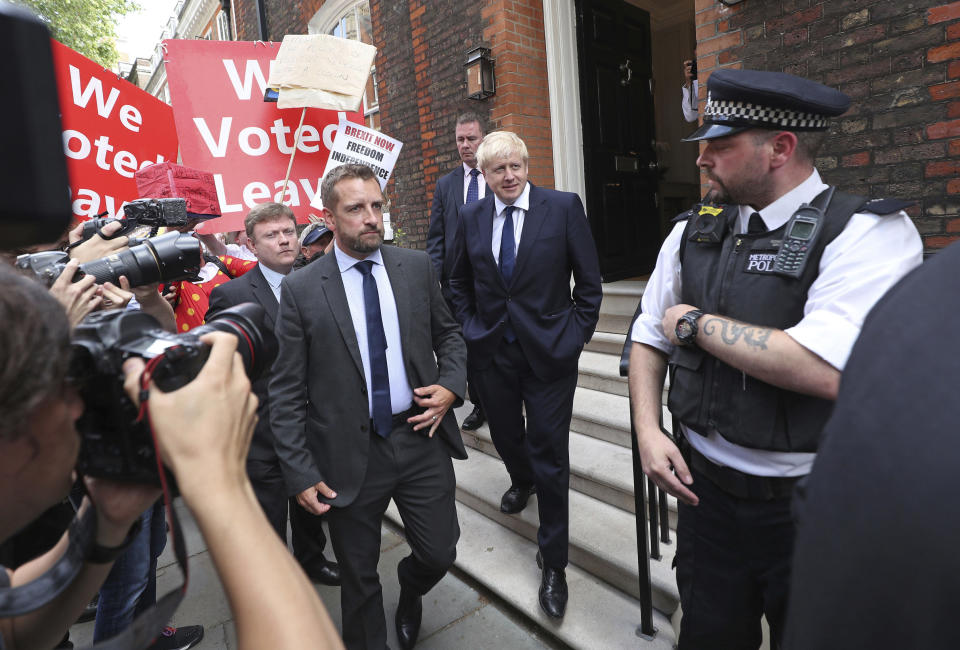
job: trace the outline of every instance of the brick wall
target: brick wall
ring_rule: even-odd
[[[281,41],[285,34],[306,34],[308,22],[323,4],[325,0],[301,0],[297,3],[286,0],[261,0],[266,18],[267,33],[264,40]],[[255,0],[232,0],[235,8],[237,40],[258,40],[258,20]]]
[[[940,0],[830,0],[822,3],[811,0],[747,1],[730,8],[712,0],[696,0],[697,50],[701,84],[717,66],[786,71],[837,87],[854,100],[850,112],[833,123],[817,165],[826,180],[847,190],[879,197],[895,197],[919,201],[910,211],[929,251],[945,246],[960,236],[960,165],[955,160],[960,151],[960,2],[945,4]]]
[[[542,0],[488,0],[483,8],[482,15],[485,20],[484,39],[491,44],[492,55],[496,62],[495,70],[497,87],[491,114],[493,128],[513,131],[525,141],[530,154],[529,179],[540,186],[553,188],[554,184],[552,153],[552,143]]]

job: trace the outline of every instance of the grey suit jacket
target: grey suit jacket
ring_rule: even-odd
[[[360,352],[336,256],[332,253],[284,278],[276,331],[280,351],[269,388],[271,424],[288,491],[293,496],[322,480],[338,494],[328,502],[339,508],[350,504],[356,497],[366,474],[370,435],[369,405]],[[466,347],[457,324],[442,297],[429,255],[419,251],[386,246],[380,248],[397,307],[404,362],[409,382],[415,388],[438,383],[453,392],[461,404],[466,384]],[[467,458],[452,408],[442,421],[434,437],[455,458]]]

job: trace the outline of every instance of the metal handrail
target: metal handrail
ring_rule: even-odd
[[[636,633],[643,639],[652,640],[658,631],[653,624],[653,605],[650,566],[649,562],[650,558],[661,560],[660,542],[669,544],[670,540],[667,497],[665,493],[643,474],[633,416],[633,409],[631,400],[630,413],[632,454],[638,565],[638,576],[641,610],[641,623]],[[633,324],[641,313],[641,307],[639,303],[630,324],[622,351],[619,368],[620,376],[625,377],[629,375],[629,362],[632,343],[630,336]]]

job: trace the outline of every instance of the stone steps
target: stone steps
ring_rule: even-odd
[[[592,339],[585,345],[585,351],[614,355],[619,359],[625,339],[625,334],[612,333],[598,330],[594,332]]]
[[[461,528],[464,533],[459,541],[456,567],[513,607],[542,630],[571,648],[589,650],[601,648],[649,648],[653,650],[671,650],[676,642],[676,636],[669,617],[654,609],[654,622],[657,632],[653,640],[646,642],[638,638],[636,631],[640,623],[639,601],[599,580],[589,572],[574,564],[568,566],[566,572],[570,598],[565,617],[559,622],[546,616],[539,607],[538,596],[540,573],[535,561],[537,547],[535,542],[484,516],[461,501],[457,506]],[[403,525],[392,501],[385,516],[398,525]],[[455,466],[459,475],[463,463],[456,461]],[[473,647],[485,647],[481,641]]]
[[[624,397],[628,397],[628,386],[626,377],[621,377],[619,371],[620,356],[618,351],[617,355],[585,351],[581,353],[579,361],[578,387],[590,389]]]

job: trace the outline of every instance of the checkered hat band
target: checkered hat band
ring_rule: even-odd
[[[760,106],[751,103],[708,99],[704,111],[705,121],[716,122],[748,122],[752,124],[768,124],[788,129],[802,129],[806,130],[825,129],[829,126],[827,117],[817,114]]]

